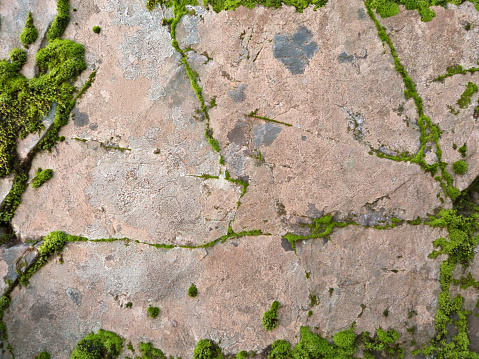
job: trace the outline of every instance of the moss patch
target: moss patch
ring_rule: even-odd
[[[35,175],[34,179],[33,179],[31,184],[32,188],[37,188],[41,186],[44,183],[53,177],[53,170],[51,169],[47,169],[43,170],[40,168],[38,168]]]
[[[277,327],[279,325],[279,321],[277,315],[277,311],[280,305],[280,303],[276,300],[271,304],[271,308],[264,313],[262,321],[263,327],[265,330],[270,331]]]
[[[71,359],[114,359],[118,357],[123,346],[123,339],[113,332],[103,330],[99,329],[98,333],[94,334],[93,332],[89,334],[78,343],[71,355]]]
[[[24,28],[21,33],[20,36],[20,40],[25,47],[27,47],[36,41],[38,37],[38,31],[34,25],[33,21],[33,17],[31,12],[29,12],[25,24]]]
[[[198,291],[196,286],[193,284],[189,287],[188,292],[188,296],[189,296],[193,298],[197,296],[198,295]]]
[[[467,164],[464,160],[460,160],[453,163],[453,171],[457,174],[463,175],[464,174],[467,172]]]
[[[154,318],[158,317],[160,313],[160,309],[157,307],[150,306],[147,310],[148,314],[150,318]]]

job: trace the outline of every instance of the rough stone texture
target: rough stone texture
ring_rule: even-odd
[[[261,350],[276,339],[282,338],[295,342],[299,327],[303,324],[319,327],[322,333],[329,336],[357,321],[357,332],[375,329],[379,324],[384,328],[396,328],[407,337],[405,322],[421,329],[415,340],[426,340],[433,332],[433,318],[437,305],[439,262],[427,259],[427,255],[432,249],[431,239],[440,236],[440,231],[422,227],[408,227],[378,232],[371,229],[349,228],[336,234],[324,245],[323,240],[309,241],[299,246],[298,254],[282,249],[278,236],[245,237],[228,241],[211,249],[183,249],[161,250],[142,244],[116,242],[112,243],[85,243],[69,245],[63,252],[64,265],[56,260],[34,275],[28,288],[16,289],[12,294],[13,302],[6,316],[14,352],[26,358],[42,350],[48,350],[55,357],[67,357],[78,340],[91,331],[101,328],[113,330],[136,345],[141,341],[151,341],[166,353],[177,356],[191,357],[195,342],[208,337],[220,343],[227,353],[243,350]],[[261,317],[274,299],[282,303],[279,311],[280,327],[269,334],[261,327]],[[148,305],[158,306],[162,312],[157,319],[148,318]],[[187,297],[187,289],[194,282],[200,292],[196,298]],[[309,294],[316,295],[320,304],[311,308]],[[417,317],[408,320],[408,313],[416,309]],[[381,316],[386,307],[391,312],[387,318]],[[361,303],[367,306],[360,317]],[[124,308],[127,302],[132,302],[132,309]],[[308,319],[307,311],[311,309],[315,313]],[[335,291],[329,296],[329,288]]]
[[[95,82],[79,102],[75,112],[75,120],[61,132],[68,139],[50,153],[41,154],[33,162],[31,177],[37,167],[53,169],[55,174],[53,179],[39,189],[26,191],[13,223],[15,229],[22,238],[37,237],[47,234],[54,227],[73,234],[97,238],[112,237],[126,237],[154,243],[201,244],[215,239],[225,234],[229,222],[233,217],[240,191],[239,186],[223,180],[205,180],[194,176],[219,173],[218,157],[203,137],[204,125],[194,119],[197,100],[183,68],[177,66],[178,56],[174,54],[166,28],[160,26],[161,17],[157,10],[152,16],[140,3],[125,4],[111,1],[96,5],[98,12],[88,12],[90,25],[99,24],[103,29],[100,35],[93,34],[91,26],[71,27],[69,31],[76,41],[85,44],[92,67],[98,68]],[[163,80],[164,88],[157,96],[152,94]],[[81,10],[72,17],[72,22],[83,19]],[[84,4],[71,4],[82,10]],[[148,42],[149,37],[156,40],[152,43]]]
[[[441,258],[429,259],[433,240],[447,233],[425,226],[402,225],[385,231],[368,228],[394,216],[404,219],[424,218],[442,205],[437,195],[441,190],[434,178],[412,163],[389,161],[368,153],[371,148],[388,154],[419,149],[419,132],[414,101],[405,99],[404,86],[361,1],[332,0],[317,12],[309,8],[300,14],[290,7],[275,9],[256,8],[216,13],[197,6],[194,15],[185,15],[176,29],[181,48],[191,47],[187,62],[198,73],[206,104],[214,99],[217,105],[209,110],[214,137],[218,140],[226,165],[218,165],[219,157],[204,138],[206,123],[198,111],[199,103],[162,20],[172,11],[159,8],[149,13],[141,0],[71,0],[72,20],[64,36],[85,45],[88,67],[76,85],[82,86],[91,71],[98,71],[94,84],[78,102],[69,124],[60,133],[67,138],[50,152],[38,154],[32,162],[30,179],[38,167],[54,169],[54,177],[37,189],[28,188],[11,224],[21,240],[37,239],[54,230],[95,238],[130,238],[130,242],[83,242],[68,245],[62,255],[64,265],[56,255],[32,278],[29,287],[15,289],[5,319],[16,358],[28,358],[45,349],[55,358],[68,358],[76,343],[92,330],[111,329],[135,345],[149,340],[167,354],[189,358],[198,339],[215,339],[227,353],[264,349],[277,338],[297,342],[299,327],[309,325],[328,337],[356,322],[356,332],[395,328],[404,340],[425,343],[434,333]],[[479,82],[478,75],[455,76],[442,83],[430,82],[450,65],[474,66],[478,60],[477,13],[469,3],[454,9],[434,8],[437,15],[431,23],[422,23],[416,13],[404,11],[390,19],[381,19],[424,100],[424,112],[443,129],[440,141],[444,160],[452,162],[461,158],[451,145],[468,144],[468,174],[455,177],[454,184],[463,190],[477,176],[477,128],[473,113],[478,94],[473,95],[471,106],[455,115],[449,113],[469,81]],[[15,47],[28,9],[32,9],[42,35],[55,13],[55,1],[23,3],[19,0],[0,4],[2,23],[0,39],[9,49]],[[329,238],[297,242],[295,253],[284,237],[285,233],[308,234],[308,224],[325,213],[333,213],[336,219],[353,218],[359,225],[335,230]],[[269,235],[229,239],[208,249],[157,249],[147,244],[202,245],[228,233],[229,225],[236,232],[260,229]],[[267,333],[261,326],[261,316],[274,299],[280,301],[279,328]],[[0,273],[4,279],[10,277],[14,263],[28,246],[3,248]],[[472,348],[479,348],[478,322],[470,315]],[[224,179],[226,169],[232,177],[250,183],[243,198],[240,186]],[[466,308],[474,308],[477,292],[470,287],[466,293]],[[147,314],[148,305],[160,306],[161,316],[152,320]],[[187,296],[187,288],[195,282],[200,294],[194,299]],[[438,160],[432,150],[425,156],[429,164]],[[320,303],[312,308],[309,296],[316,295]],[[469,269],[479,279],[476,260]],[[9,179],[3,179],[0,188],[9,189]],[[35,73],[30,60],[24,73]],[[19,152],[25,156],[29,149],[22,143]],[[91,30],[95,24],[103,28],[98,35]],[[31,264],[35,250],[23,259]],[[219,177],[204,180],[202,173]],[[466,22],[473,24],[468,32],[463,28]],[[416,325],[414,336],[406,330]],[[121,358],[133,355],[125,349]]]

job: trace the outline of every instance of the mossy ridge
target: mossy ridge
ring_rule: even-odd
[[[473,67],[466,69],[465,69],[460,65],[455,65],[446,68],[446,74],[438,76],[438,77],[433,80],[434,81],[438,81],[443,82],[445,78],[451,77],[457,74],[461,74],[464,75],[468,73],[472,74],[478,71],[479,71],[479,67]]]
[[[374,0],[370,2],[371,8],[376,10],[381,17],[384,18],[390,17],[396,15],[400,12],[399,5],[404,5],[407,10],[417,10],[423,22],[429,22],[436,16],[435,12],[429,7],[434,6],[441,6],[446,8],[448,3],[451,3],[455,5],[459,5],[468,0],[420,0]],[[470,2],[475,4],[476,8],[479,12],[479,0],[469,0]]]
[[[375,24],[378,31],[378,35],[381,40],[388,45],[390,52],[394,59],[395,69],[402,78],[406,89],[404,94],[408,98],[413,98],[419,118],[417,122],[420,129],[420,148],[415,156],[390,156],[376,153],[376,156],[398,161],[407,161],[418,164],[425,171],[435,175],[439,170],[441,174],[433,178],[440,183],[444,196],[449,197],[453,200],[460,194],[460,190],[453,186],[453,179],[450,173],[446,170],[447,163],[442,160],[442,150],[439,143],[439,137],[442,132],[437,124],[434,124],[429,117],[424,114],[423,105],[423,101],[417,92],[415,85],[399,58],[396,50],[391,40],[375,15],[371,4],[375,1],[370,0],[365,3],[368,14]],[[437,162],[430,165],[425,162],[425,150],[435,148],[435,153],[437,157]]]
[[[464,109],[468,107],[468,106],[471,102],[471,98],[474,93],[478,92],[479,89],[477,85],[472,82],[469,81],[466,88],[457,102],[458,106],[462,109]]]
[[[276,120],[272,119],[262,116],[258,116],[257,113],[258,109],[254,110],[256,111],[253,111],[247,115],[245,115],[245,116],[262,120],[268,122],[270,122],[284,125],[289,127],[293,126],[292,124]]]
[[[456,209],[443,210],[436,216],[431,216],[427,224],[432,227],[446,228],[448,232],[448,238],[438,238],[433,243],[436,248],[428,257],[435,258],[442,254],[448,257],[441,263],[440,272],[440,280],[441,292],[439,296],[439,307],[435,317],[436,335],[426,347],[416,353],[422,352],[426,356],[433,355],[438,358],[479,358],[479,354],[470,351],[468,347],[469,343],[467,321],[467,314],[471,313],[463,308],[464,298],[460,296],[452,298],[450,288],[454,284],[453,275],[454,268],[459,264],[467,268],[474,256],[474,249],[479,242],[479,238],[477,234],[479,230],[479,212],[472,213],[468,216],[458,214]],[[457,328],[458,334],[452,337],[452,341],[448,336],[448,327],[451,323]],[[453,319],[454,314],[458,319]]]
[[[308,226],[311,232],[311,235],[296,235],[289,232],[283,237],[288,240],[294,250],[295,248],[295,242],[303,240],[312,239],[323,238],[327,237],[332,233],[334,228],[341,228],[345,227],[349,225],[357,225],[357,222],[350,221],[340,222],[333,220],[333,215],[328,214],[321,217],[313,219],[311,224]]]

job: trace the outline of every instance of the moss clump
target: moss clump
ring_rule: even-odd
[[[197,287],[193,284],[189,287],[188,292],[188,296],[192,297],[192,298],[197,296],[198,292],[198,291]]]
[[[99,34],[101,32],[101,28],[98,26],[93,26],[92,31],[97,34]]]
[[[0,130],[0,178],[12,172],[15,164],[16,148],[16,138],[25,138],[28,134],[40,131],[44,128],[40,118],[49,112],[54,102],[58,104],[53,124],[51,129],[37,147],[41,149],[50,149],[59,138],[58,133],[59,129],[68,122],[68,116],[74,105],[73,94],[76,89],[72,84],[86,67],[84,56],[84,46],[69,40],[55,39],[37,53],[35,58],[40,71],[40,75],[29,80],[19,73],[27,59],[25,50],[15,49],[10,53],[10,61],[4,59],[0,60],[0,115],[3,124]]]
[[[70,19],[69,8],[69,0],[57,0],[57,14],[47,32],[47,37],[49,41],[56,39],[63,35],[64,32],[69,23]]]
[[[277,315],[277,311],[280,305],[280,303],[276,300],[271,304],[271,308],[264,313],[262,321],[263,327],[265,330],[270,331],[277,327],[279,325],[279,321]]]
[[[142,356],[140,357],[136,357],[136,359],[166,359],[166,357],[163,352],[159,349],[155,348],[154,347],[151,343],[145,343],[141,342],[139,346],[139,349],[142,354]]]
[[[313,219],[311,224],[309,226],[311,233],[310,235],[295,235],[291,233],[287,233],[284,237],[286,239],[290,242],[292,247],[295,248],[295,242],[302,240],[309,239],[320,238],[324,238],[328,236],[332,233],[334,228],[340,228],[356,223],[352,222],[337,222],[333,220],[333,216],[330,214]]]
[[[81,340],[78,343],[71,356],[71,359],[113,359],[118,358],[123,345],[123,339],[113,332],[101,330],[100,328],[97,334],[91,333]]]
[[[373,0],[369,1],[371,8],[375,9],[382,18],[386,18],[395,15],[399,13],[399,9],[398,5],[404,5],[407,10],[417,10],[423,22],[427,22],[432,20],[435,16],[435,12],[429,6],[438,6],[447,7],[447,3],[452,3],[456,5],[459,5],[465,1],[463,0],[424,0],[420,1],[416,0]]]
[[[49,353],[45,351],[40,353],[34,358],[37,359],[51,359],[51,357]]]
[[[13,217],[16,209],[21,202],[21,196],[28,186],[28,176],[23,173],[16,175],[13,183],[12,188],[0,207],[0,223],[7,224]]]
[[[479,89],[477,85],[471,82],[468,82],[468,84],[465,90],[458,101],[457,102],[460,108],[464,109],[465,108],[471,103],[471,98],[474,93],[478,92]]]
[[[38,168],[35,175],[34,179],[33,179],[31,184],[32,188],[37,188],[41,186],[44,183],[53,177],[53,170],[51,169],[47,169],[43,170],[40,168]]]
[[[467,171],[467,164],[464,160],[460,160],[453,163],[453,171],[457,174],[462,175],[466,173]]]
[[[376,336],[373,338],[371,338],[369,333],[365,332],[362,337],[364,348],[364,359],[371,359],[375,358],[374,353],[377,352],[384,352],[391,356],[398,358],[403,358],[404,354],[404,350],[396,343],[399,338],[399,335],[397,331],[393,330],[384,331],[381,327],[376,332]]]
[[[147,310],[148,314],[150,318],[157,318],[160,313],[160,309],[157,307],[150,306]]]
[[[193,359],[223,359],[223,354],[218,346],[210,340],[204,339],[199,341],[195,347],[193,354]]]
[[[29,12],[28,15],[24,28],[21,33],[20,36],[20,40],[24,46],[28,47],[31,44],[35,42],[38,37],[38,31],[34,25],[33,21],[33,17],[31,12]]]
[[[38,251],[39,255],[35,263],[30,267],[26,271],[20,275],[19,279],[19,283],[25,286],[27,286],[31,277],[41,268],[48,263],[48,259],[52,254],[61,252],[66,244],[70,242],[82,241],[86,241],[87,239],[83,237],[68,235],[63,232],[58,231],[54,231],[49,234],[43,238],[43,243],[39,246]]]
[[[458,148],[458,152],[460,153],[462,157],[466,157],[467,155],[467,147],[465,142],[462,146]]]

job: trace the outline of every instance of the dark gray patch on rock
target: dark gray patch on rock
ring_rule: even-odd
[[[73,112],[74,115],[73,120],[75,127],[81,127],[85,126],[89,124],[89,118],[87,113],[83,113],[79,111],[75,108]]]
[[[351,63],[353,62],[355,58],[354,55],[349,54],[346,50],[344,50],[339,54],[338,58],[338,62],[340,63],[344,63],[347,62]]]
[[[306,213],[306,215],[312,218],[318,218],[322,216],[322,211],[321,211],[316,208],[315,204],[309,203],[308,205],[308,209]]]
[[[233,129],[228,132],[227,136],[228,140],[232,143],[236,143],[237,145],[242,146],[247,144],[247,137],[246,135],[248,130],[248,126],[243,122],[242,121],[238,121]]]
[[[246,97],[245,90],[247,86],[246,84],[241,84],[234,89],[235,90],[229,91],[228,90],[228,94],[233,101],[233,102],[238,103],[242,102],[246,100]]]
[[[306,141],[307,137],[302,135],[301,138],[302,141]]]
[[[77,306],[80,306],[82,297],[82,295],[80,291],[74,288],[69,287],[68,289],[67,287],[66,293],[67,297],[73,301]]]
[[[473,309],[471,314],[467,315],[467,322],[469,330],[469,349],[475,352],[479,352],[479,317],[475,316],[479,314],[479,308],[475,307]]]
[[[306,68],[309,64],[309,60],[319,48],[317,44],[312,39],[313,35],[311,31],[304,26],[301,26],[293,35],[287,34],[279,34],[274,36],[273,43],[273,56],[285,65],[285,66],[293,75],[298,74],[303,74]]]
[[[255,137],[253,141],[258,149],[261,144],[268,146],[272,144],[282,130],[282,128],[273,124],[269,122],[267,124],[255,126],[253,129]]]
[[[97,130],[98,126],[98,125],[95,121],[95,123],[90,124],[89,128],[92,130]]]
[[[281,241],[281,245],[284,250],[287,251],[292,251],[294,250],[291,244],[286,238],[282,237]]]
[[[366,17],[366,12],[363,8],[359,8],[358,11],[358,18],[359,20],[363,20],[366,19],[367,15]]]
[[[52,313],[52,309],[50,305],[49,304],[45,302],[37,301],[32,306],[29,311],[30,315],[34,322],[38,322],[45,319],[54,320],[56,319],[56,314]]]

